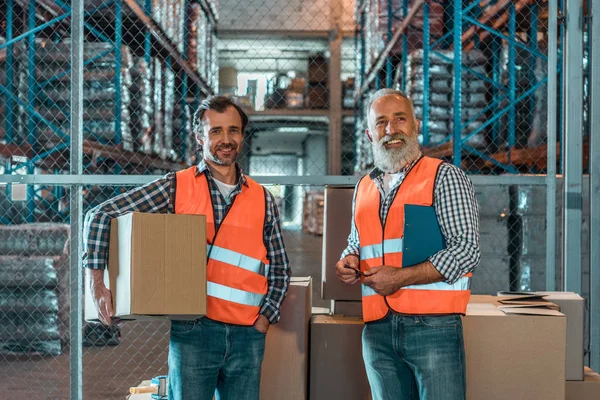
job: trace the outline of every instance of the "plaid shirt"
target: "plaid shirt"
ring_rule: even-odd
[[[431,256],[429,260],[450,284],[454,283],[463,275],[473,271],[480,261],[478,204],[475,197],[472,183],[463,171],[453,165],[446,163],[442,163],[435,181],[434,198],[434,206],[440,227],[446,241],[446,248]],[[420,157],[405,169],[386,197],[383,188],[383,172],[377,169],[373,170],[369,176],[376,184],[384,200],[381,204],[380,211],[381,221],[385,222],[389,210],[394,198],[406,175],[418,161]],[[350,254],[360,255],[360,241],[358,232],[353,218],[347,247],[342,254],[342,258]],[[356,195],[356,189],[353,204],[354,211]]]
[[[159,213],[174,213],[175,186],[175,173],[170,173],[165,176],[139,188],[134,189],[113,198],[95,207],[86,214],[84,226],[84,242],[83,263],[84,267],[95,269],[102,269],[106,268],[111,219],[132,212]],[[267,250],[267,256],[270,262],[268,281],[268,291],[261,307],[260,313],[266,317],[271,323],[276,323],[280,316],[280,308],[288,288],[291,272],[282,234],[279,215],[273,195],[268,191],[266,191],[266,220],[264,230],[264,240]],[[196,175],[205,173],[208,177],[211,196],[214,209],[215,224],[216,230],[220,226],[233,200],[242,190],[242,185],[248,185],[245,176],[238,164],[238,179],[236,187],[229,196],[230,202],[226,202],[215,182],[206,164],[203,160],[197,167]]]

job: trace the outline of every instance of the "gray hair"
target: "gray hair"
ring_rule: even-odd
[[[384,88],[377,91],[370,97],[368,105],[367,114],[367,123],[369,119],[368,116],[370,112],[372,106],[374,102],[380,98],[391,95],[396,95],[401,97],[405,99],[409,102],[412,113],[413,118],[416,119],[414,110],[414,106],[411,99],[402,91],[388,88]]]

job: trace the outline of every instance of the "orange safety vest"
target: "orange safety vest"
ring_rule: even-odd
[[[408,173],[397,192],[388,212],[386,222],[382,224],[380,214],[381,195],[374,181],[367,176],[360,181],[357,189],[355,205],[355,223],[358,231],[360,243],[360,270],[367,271],[374,266],[391,265],[401,269],[404,232],[404,204],[433,206],[434,186],[438,168],[443,161],[423,156]],[[471,273],[462,277],[454,284],[440,282],[423,285],[406,286],[390,296],[381,296],[368,286],[362,284],[363,317],[366,322],[379,320],[385,317],[390,309],[398,313],[415,315],[448,314],[465,314],[470,295],[469,287]]]
[[[206,174],[196,175],[196,166],[176,173],[175,214],[195,214],[206,215],[207,225],[207,317],[221,322],[248,326],[253,325],[257,318],[268,287],[267,279],[269,266],[263,235],[266,212],[265,188],[253,180],[246,178],[248,186],[242,185],[242,192],[235,197],[234,201],[217,231],[216,232],[212,200]]]

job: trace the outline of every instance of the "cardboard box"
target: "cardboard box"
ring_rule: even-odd
[[[108,268],[105,272],[105,283],[112,292],[115,315],[123,319],[151,319],[155,318],[192,319],[206,314],[206,216],[189,215],[131,213],[111,220],[111,229]],[[86,285],[85,316],[86,320],[97,320],[97,314],[89,288],[89,269],[86,274]]]
[[[494,296],[474,296],[463,321],[467,368],[467,400],[521,399],[536,400],[563,400],[565,392],[565,370],[566,320],[565,316],[508,315],[496,308],[497,300]],[[310,399],[369,399],[370,393],[362,359],[362,319],[333,316],[313,316],[311,326]]]
[[[595,400],[600,399],[600,375],[589,368],[585,366],[584,373],[584,377],[583,381],[566,381],[566,400]]]
[[[309,57],[308,62],[308,83],[322,83],[324,86],[327,82],[328,74],[328,61],[326,57],[322,54],[317,54],[317,55]]]
[[[307,95],[305,101],[306,103],[304,107],[314,109],[323,109],[329,107],[329,91],[327,87],[322,84],[310,84],[307,90]]]
[[[297,400],[306,400],[308,395],[308,376],[309,326],[311,315],[312,291],[312,281],[310,277],[305,278],[293,277],[284,302],[281,309],[281,320],[270,328],[267,335],[265,353],[262,368],[260,395],[260,400],[278,400],[282,399]]]
[[[566,315],[567,321],[566,365],[566,380],[571,381],[580,381],[584,379],[584,329],[585,307],[585,299],[573,292],[537,292],[546,296],[545,299],[559,306],[562,313]]]
[[[334,301],[334,314],[342,315],[346,317],[350,317],[361,318],[363,317],[362,310],[362,301]]]
[[[297,77],[297,78],[292,79],[290,84],[288,90],[292,92],[304,94],[306,87],[306,79]]]
[[[467,314],[463,319],[463,328],[466,352],[467,376],[467,399],[474,400],[518,399],[539,400],[557,400],[565,398],[566,320],[565,316],[508,315],[496,308],[487,295],[482,303],[471,302],[468,307]]]
[[[356,318],[348,318],[337,315],[332,316],[318,315],[312,318],[311,322],[310,377],[310,400],[328,400],[333,399],[356,400],[366,400],[371,398],[370,390],[362,357],[362,342],[363,320]]]
[[[331,300],[362,301],[360,284],[349,286],[340,281],[335,270],[335,265],[340,259],[341,254],[347,245],[347,239],[350,232],[352,216],[352,202],[354,191],[354,187],[325,187],[325,194],[323,238],[322,269],[322,298]]]

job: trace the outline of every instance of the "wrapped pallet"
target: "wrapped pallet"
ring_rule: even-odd
[[[177,154],[173,148],[173,141],[174,135],[173,128],[175,101],[175,95],[176,91],[175,84],[175,74],[173,70],[169,68],[165,68],[164,73],[164,144],[163,151],[159,156],[164,159],[175,160],[177,159]]]
[[[183,110],[181,104],[177,104],[174,109],[173,131],[174,133],[174,148],[178,155],[178,158],[182,158],[186,165],[192,165],[196,163],[196,143],[193,132],[192,125],[192,115],[190,106],[186,104]]]
[[[152,132],[153,141],[152,142],[152,153],[159,156],[164,153],[164,104],[163,71],[162,62],[158,59],[154,59],[153,78],[153,89],[154,118]]]
[[[194,69],[198,70],[199,61],[198,58],[198,49],[200,38],[200,32],[202,21],[204,17],[202,8],[200,4],[195,2],[189,2],[188,5],[187,29],[188,35],[188,48],[187,59]]]
[[[62,224],[28,224],[20,225],[0,226],[0,354],[20,354],[57,355],[61,353],[62,344],[67,343],[69,338],[69,258],[67,253],[69,234],[69,226]]]
[[[456,75],[453,64],[454,53],[448,49],[431,53],[429,59],[429,120],[427,126],[429,134],[429,145],[437,145],[447,141],[454,131],[454,79]],[[487,60],[483,53],[476,50],[472,50],[463,54],[462,62],[463,68],[461,79],[461,137],[465,138],[471,133],[480,128],[487,118],[484,110],[488,103],[486,96],[487,85],[482,78],[487,76],[485,65]],[[407,95],[412,99],[417,119],[423,121],[423,107],[425,103],[424,92],[425,83],[424,79],[423,50],[416,50],[410,53],[407,71]],[[474,147],[479,148],[487,146],[485,132],[480,132],[469,139],[468,144]],[[420,142],[423,142],[423,126],[421,126]]]
[[[152,76],[150,67],[144,58],[135,58],[131,72],[132,77],[130,112],[131,117],[129,125],[134,143],[134,150],[143,152],[151,155],[152,147],[151,139],[153,106],[152,97]]]

